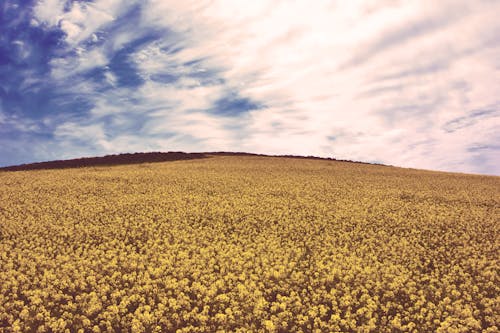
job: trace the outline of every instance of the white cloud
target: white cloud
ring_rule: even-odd
[[[82,2],[78,1],[72,2],[69,10],[65,11],[66,0],[43,0],[38,2],[34,9],[35,21],[39,21],[51,26],[60,26],[61,30],[66,33],[66,42],[70,45],[74,47],[94,34],[98,29],[114,20],[116,15],[120,14],[122,9],[127,9],[127,4],[134,3],[130,1],[124,2],[116,0],[111,1],[107,0],[100,0],[92,2]]]
[[[23,133],[35,133],[39,131],[40,127],[38,123],[34,121],[24,119],[14,114],[8,114],[2,112],[2,107],[0,104],[0,125],[4,125],[6,129],[15,132],[15,131]]]
[[[266,153],[290,153],[375,161],[402,166],[473,172],[493,172],[500,161],[498,154],[470,147],[486,147],[499,138],[495,134],[500,126],[498,91],[500,87],[499,63],[500,53],[498,12],[500,3],[493,1],[336,1],[193,1],[154,0],[142,3],[141,20],[134,29],[118,29],[108,36],[104,46],[91,49],[79,48],[84,40],[98,42],[98,31],[121,16],[133,2],[103,1],[75,3],[69,12],[63,13],[60,1],[48,0],[40,2],[35,11],[37,20],[52,25],[59,24],[66,33],[66,42],[80,52],[73,58],[53,60],[53,76],[61,80],[94,67],[108,65],[110,55],[151,27],[173,31],[130,56],[145,84],[135,89],[117,88],[105,96],[97,95],[91,121],[98,122],[105,115],[129,113],[132,118],[143,111],[145,122],[143,132],[135,136],[129,133],[110,138],[100,145],[109,151],[115,143],[120,148],[128,142],[143,142],[145,147],[174,145],[182,150],[242,150]],[[236,91],[240,97],[262,103],[263,107],[238,116],[216,115],[206,111],[229,91]],[[219,80],[206,84],[194,75],[198,71],[212,72]],[[487,119],[468,120],[474,110],[494,109]],[[468,125],[453,131],[446,131],[446,125],[460,118]],[[170,74],[173,82],[155,82],[157,74]],[[106,80],[112,86],[117,83],[114,73],[105,72]],[[177,134],[168,138],[158,138],[158,134],[172,132]],[[127,104],[128,97],[134,97],[134,105]],[[478,153],[484,165],[477,164]],[[192,61],[200,61],[195,65],[185,65]]]
[[[57,25],[63,14],[65,1],[63,0],[40,0],[34,8],[34,14],[38,22],[42,22],[49,25],[53,26]]]
[[[87,50],[82,48],[77,48],[75,57],[55,58],[51,60],[50,64],[52,69],[51,74],[53,79],[58,80],[63,80],[97,67],[102,67],[107,65],[109,61],[108,57],[105,55],[103,50],[98,48],[96,49]]]
[[[107,71],[106,71],[104,75],[105,75],[106,80],[110,85],[114,87],[116,85],[117,79],[115,75],[111,72],[109,70]]]
[[[71,138],[85,138],[83,137],[95,138],[99,140],[104,140],[106,137],[103,129],[101,125],[96,124],[83,126],[80,124],[68,122],[57,127],[56,131],[54,133],[55,136],[66,138],[70,137]]]
[[[12,43],[17,52],[16,53],[17,58],[23,60],[27,58],[30,54],[31,53],[30,46],[20,40],[16,40],[12,42]]]
[[[99,39],[96,34],[103,28],[114,21],[116,17],[122,14],[122,12],[127,10],[137,1],[99,0],[91,2],[84,2],[76,1],[71,3],[69,10],[65,11],[64,8],[66,2],[62,0],[43,0],[38,2],[34,9],[34,22],[41,22],[52,27],[59,27],[65,34],[64,40],[67,44],[68,50],[73,50],[75,54],[73,57],[55,58],[51,60],[53,79],[60,80],[91,69],[96,67],[105,66],[108,62],[108,51],[102,48],[93,48],[83,44],[85,42],[97,42]],[[130,32],[123,32],[115,37],[115,50],[128,40]]]
[[[220,69],[226,84],[238,88],[241,95],[266,104],[268,108],[252,111],[246,118],[246,139],[234,143],[237,148],[275,153],[309,153],[365,160],[375,160],[398,165],[451,170],[474,171],[477,167],[467,151],[470,137],[479,142],[493,139],[487,134],[500,127],[499,117],[490,118],[488,123],[479,122],[467,129],[467,133],[448,133],[442,129],[446,122],[497,102],[500,85],[498,66],[500,47],[497,36],[500,29],[496,14],[500,9],[499,2],[440,1],[372,2],[287,1],[277,2],[261,1],[251,2],[226,1],[194,2],[155,1],[144,12],[145,20],[176,29],[186,35],[186,48],[172,56],[175,64],[202,58],[204,67]],[[464,92],[455,87],[463,83],[468,87]],[[336,135],[340,138],[330,142],[325,138]],[[371,91],[371,96],[362,94]],[[493,158],[500,164],[498,156]]]

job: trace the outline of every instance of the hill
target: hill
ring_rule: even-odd
[[[0,167],[0,171],[15,171],[38,170],[55,169],[76,168],[87,167],[104,166],[123,165],[172,161],[205,158],[207,154],[199,153],[171,152],[152,152],[148,153],[129,153],[112,155],[108,155],[100,157],[92,157],[42,162],[3,167]]]
[[[219,153],[207,153],[194,158],[121,165],[97,164],[92,167],[0,172],[0,332],[213,332],[218,331],[251,332],[497,332],[500,319],[498,311],[500,289],[498,279],[499,263],[500,177],[434,172],[329,160]]]
[[[337,160],[332,158],[325,158],[313,156],[277,155],[269,155],[240,152],[216,152],[196,153],[174,152],[149,152],[147,153],[127,153],[103,156],[51,161],[32,163],[2,167],[0,167],[0,171],[17,171],[36,170],[59,169],[89,167],[123,165],[149,163],[153,163],[170,161],[187,160],[203,158],[207,158],[213,156],[246,156],[275,157],[322,160]],[[341,160],[346,162],[368,164],[364,162]]]

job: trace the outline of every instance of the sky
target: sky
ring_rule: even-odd
[[[241,151],[254,153],[311,155],[436,170],[500,175],[500,0],[439,0],[296,1],[114,0],[75,1],[57,0],[0,0],[0,166],[50,160],[131,152],[164,151],[204,152],[209,151]]]

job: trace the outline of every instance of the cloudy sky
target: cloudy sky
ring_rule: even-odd
[[[48,0],[1,0],[0,5],[0,165],[126,152],[153,151],[241,151],[272,154],[316,155],[418,168],[500,175],[500,0],[432,0],[302,1],[106,0],[84,1]]]

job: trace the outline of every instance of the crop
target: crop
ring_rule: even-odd
[[[430,332],[498,332],[500,324],[499,255],[500,178],[424,171],[332,161],[264,157],[219,156],[204,159],[138,165],[0,173],[0,332]]]

